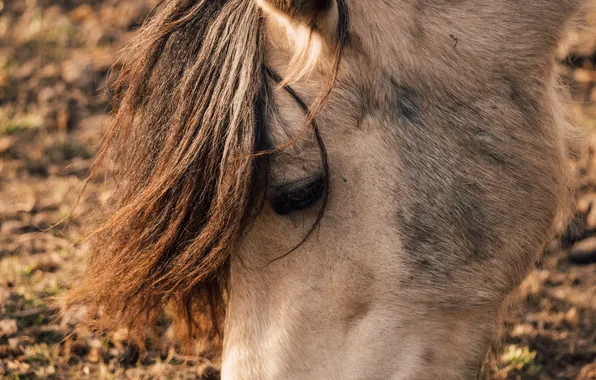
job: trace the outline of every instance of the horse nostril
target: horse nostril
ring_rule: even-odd
[[[280,215],[286,215],[292,212],[306,209],[315,204],[324,193],[325,189],[325,181],[323,177],[316,177],[318,178],[304,180],[281,186],[273,191],[273,194],[270,198],[271,206],[276,213]]]

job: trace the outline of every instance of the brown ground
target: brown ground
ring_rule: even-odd
[[[122,331],[105,337],[82,333],[77,344],[67,337],[73,325],[80,317],[76,311],[59,317],[60,297],[68,288],[69,281],[82,269],[88,247],[81,241],[82,221],[105,202],[108,189],[99,180],[91,184],[81,199],[73,222],[64,223],[74,205],[90,166],[102,128],[106,123],[109,97],[105,91],[108,71],[125,43],[156,0],[0,0],[0,378],[66,377],[139,378],[153,377],[198,378],[208,372],[208,362],[186,361],[167,347],[153,347],[148,357],[139,359],[137,352],[123,344],[126,336]],[[596,263],[577,263],[593,259],[596,248],[596,183],[596,132],[596,109],[590,101],[596,77],[590,57],[596,44],[596,38],[575,37],[577,55],[562,69],[573,81],[576,102],[570,106],[592,141],[571,164],[581,174],[579,212],[576,222],[562,241],[550,247],[548,257],[527,284],[529,294],[522,308],[504,322],[504,353],[500,358],[494,379],[596,379],[596,315]]]

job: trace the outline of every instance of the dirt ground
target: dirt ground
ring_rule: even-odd
[[[0,0],[0,378],[212,378],[218,377],[209,360],[183,357],[167,346],[153,346],[146,357],[125,344],[126,332],[118,331],[102,336],[81,332],[71,337],[72,328],[84,311],[74,311],[60,316],[61,297],[83,267],[88,247],[82,238],[84,221],[104,204],[110,191],[101,178],[91,183],[82,196],[71,221],[66,221],[77,200],[92,161],[103,126],[109,119],[108,75],[121,50],[157,0]],[[585,31],[570,36],[571,55],[561,63],[560,69],[573,89],[573,100],[568,106],[585,134],[570,162],[577,174],[578,215],[564,235],[548,247],[546,257],[525,286],[528,292],[522,306],[504,321],[502,348],[492,379],[596,379],[596,263],[596,106],[591,100],[596,98],[596,37]]]

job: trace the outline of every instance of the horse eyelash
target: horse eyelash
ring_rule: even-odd
[[[287,215],[294,211],[299,211],[307,209],[319,200],[325,191],[325,178],[322,176],[309,181],[301,186],[281,191],[272,198],[271,205],[275,212],[280,215]]]

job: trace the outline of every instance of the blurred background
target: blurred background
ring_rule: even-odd
[[[72,222],[63,221],[72,211],[93,160],[103,127],[109,119],[109,73],[120,52],[157,0],[0,0],[0,378],[153,378],[218,378],[209,360],[183,357],[167,346],[150,345],[148,355],[140,355],[137,349],[126,345],[126,332],[118,331],[102,337],[83,332],[70,335],[83,310],[60,314],[60,296],[68,289],[70,279],[82,271],[88,247],[81,239],[85,217],[103,206],[109,191],[102,178],[91,183],[81,197]],[[502,354],[491,379],[596,379],[596,259],[596,33],[596,14],[588,14],[580,27],[570,34],[565,48],[561,49],[558,68],[564,81],[572,90],[568,111],[586,134],[576,144],[570,163],[579,176],[575,188],[578,198],[577,215],[563,235],[549,246],[545,259],[525,285],[528,294],[521,307],[503,322]]]

